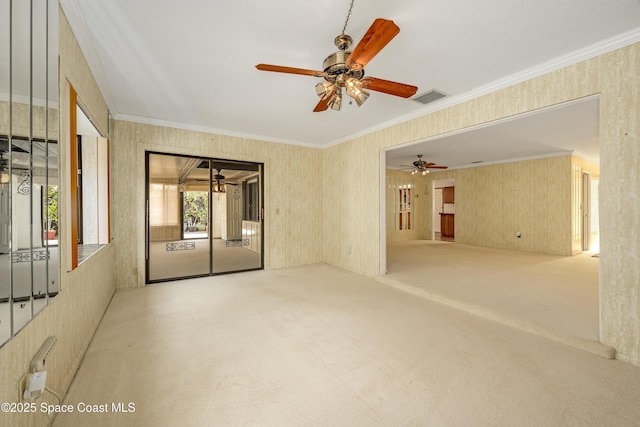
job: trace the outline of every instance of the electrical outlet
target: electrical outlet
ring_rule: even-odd
[[[20,401],[25,399],[24,398],[24,393],[27,388],[28,382],[30,375],[26,374],[19,380],[18,387],[18,391],[20,399]]]
[[[351,246],[348,246],[346,249],[346,253],[349,254],[351,254]]]
[[[34,400],[41,396],[44,392],[46,385],[47,371],[42,371],[27,375],[26,385],[24,390],[23,397],[25,400],[29,399]]]

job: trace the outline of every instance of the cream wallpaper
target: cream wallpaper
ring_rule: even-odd
[[[455,209],[455,241],[462,244],[545,253],[557,255],[571,255],[571,213],[570,182],[571,155],[443,171],[435,171],[421,177],[417,189],[424,207],[416,212],[421,231],[417,233],[405,233],[405,239],[430,239],[433,234],[433,181],[454,180],[456,192]],[[399,174],[414,179],[411,175],[405,172],[387,171],[387,183]],[[391,225],[389,217],[395,210],[395,206],[390,206],[388,194],[387,205],[387,228]],[[397,233],[388,229],[388,239],[400,240]],[[515,236],[519,231],[521,238]]]
[[[114,128],[113,142],[112,199],[112,229],[116,249],[117,279],[118,287],[139,287],[145,284],[145,152],[149,151],[180,154],[264,163],[265,189],[265,243],[264,264],[267,269],[322,262],[321,247],[317,244],[322,235],[322,207],[321,203],[322,183],[321,153],[319,149],[273,143],[122,121],[116,121]]]
[[[69,273],[69,251],[61,253],[60,293],[42,312],[11,340],[0,349],[0,399],[4,402],[19,402],[18,383],[28,369],[31,360],[48,336],[56,336],[58,341],[47,361],[47,386],[61,395],[65,394],[79,366],[90,341],[115,290],[115,271],[113,246],[107,246]],[[88,112],[97,119],[96,123],[106,132],[107,108],[91,75],[64,15],[60,12],[60,83],[61,87],[60,170],[64,171],[68,166],[68,149],[64,141],[69,141],[68,111],[69,107],[69,80],[74,85]],[[44,426],[50,421],[47,415],[39,412],[32,414],[1,414],[0,426]],[[68,207],[68,195],[61,187],[61,247],[69,247],[67,243],[70,237]],[[42,399],[52,404],[58,402],[47,392]],[[68,173],[65,180],[68,189]]]
[[[49,139],[56,140],[59,130],[59,118],[57,109],[49,108],[49,112],[48,123],[45,113],[45,107],[34,106],[33,111],[33,137],[44,139],[46,136],[46,127],[49,126]],[[13,135],[18,136],[29,137],[30,127],[29,105],[13,101]],[[9,102],[0,100],[0,135],[8,135],[9,123]]]
[[[640,44],[631,45],[468,101],[323,150],[324,188],[335,188],[340,185],[347,186],[350,192],[323,192],[323,209],[333,214],[324,216],[323,254],[326,262],[366,275],[375,276],[380,272],[380,170],[380,150],[477,125],[596,94],[600,96],[600,114],[601,172],[600,183],[601,251],[600,260],[601,300],[600,334],[602,342],[617,348],[619,358],[640,365],[640,268],[637,264],[640,221],[640,173],[637,166],[640,155],[638,106],[637,95],[640,91]],[[462,219],[461,226],[473,235],[472,224]],[[508,235],[519,225],[512,220],[508,225]],[[534,235],[536,231],[523,229],[523,236]],[[572,221],[555,217],[552,221]],[[547,175],[535,178],[545,181]],[[529,206],[537,210],[533,200]],[[488,169],[486,177],[494,172]],[[504,202],[513,203],[514,198]]]
[[[456,206],[456,242],[471,245],[539,252],[560,255],[571,255],[570,226],[570,156],[563,156],[455,170]],[[517,238],[517,232],[521,233],[521,237]]]

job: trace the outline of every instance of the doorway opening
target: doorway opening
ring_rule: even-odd
[[[599,97],[593,96],[441,135],[381,151],[381,220],[381,225],[380,278],[407,290],[451,302],[462,308],[479,307],[487,313],[496,313],[503,319],[512,319],[520,324],[540,326],[561,336],[595,341],[599,340],[599,261],[592,252],[598,252],[599,216],[598,208],[599,146]],[[416,227],[425,231],[412,241],[400,241],[388,232],[388,217],[394,210],[385,197],[390,174],[404,173],[401,168],[418,153],[426,153],[438,163],[449,166],[449,170],[430,173],[418,187],[418,201],[426,206],[426,215],[416,216]],[[444,187],[455,187],[452,208],[455,244],[438,241],[438,227],[442,228],[440,214],[444,212]],[[562,255],[541,251],[527,252],[524,244],[548,231],[549,223],[562,229],[552,237],[561,236],[563,240],[547,238],[539,240],[562,250]],[[545,146],[537,146],[538,153],[530,151],[538,141],[556,141],[554,152],[544,153]],[[554,170],[561,179],[549,178]],[[557,221],[561,209],[563,221]]]
[[[433,188],[433,233],[432,240],[449,242],[453,242],[455,237],[455,180],[434,180],[432,184]]]
[[[582,187],[580,204],[582,208],[581,216],[582,222],[581,233],[582,251],[588,251],[599,252],[599,216],[598,201],[599,195],[598,191],[599,181],[599,177],[595,176],[587,172],[582,172]]]
[[[178,279],[263,269],[262,194],[263,164],[224,159],[217,159],[148,152],[146,158],[146,282],[151,283]]]

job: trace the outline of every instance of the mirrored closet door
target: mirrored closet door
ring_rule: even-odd
[[[147,240],[146,245],[147,283],[177,279],[259,269],[263,268],[261,207],[262,203],[262,165],[231,160],[213,159],[156,153],[147,153]]]

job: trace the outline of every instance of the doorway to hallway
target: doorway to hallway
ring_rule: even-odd
[[[432,240],[436,240],[449,242],[453,242],[455,237],[455,182],[452,178],[445,180],[435,180],[432,182],[433,194],[433,204],[432,211],[433,225],[432,227],[433,231]]]
[[[263,268],[262,196],[263,164],[224,159],[216,159],[147,152],[146,160],[146,282],[151,283],[177,279],[211,275],[259,269]]]

